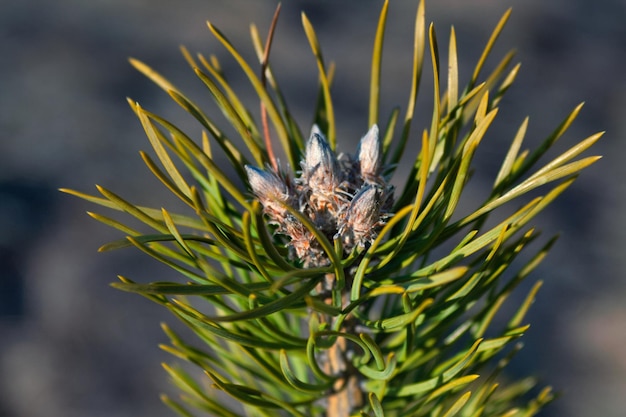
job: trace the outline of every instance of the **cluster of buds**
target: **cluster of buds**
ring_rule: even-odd
[[[290,212],[296,210],[306,216],[321,233],[331,240],[338,239],[341,243],[345,253],[349,253],[356,247],[366,247],[375,239],[391,207],[393,189],[382,176],[382,153],[378,127],[374,125],[361,140],[356,157],[342,153],[337,157],[318,127],[314,126],[307,143],[299,177],[295,180],[269,167],[265,170],[250,166],[245,167],[252,190],[261,203],[271,222],[277,226],[276,233],[287,236],[292,259],[302,262],[305,267],[326,266],[330,261],[312,232]]]

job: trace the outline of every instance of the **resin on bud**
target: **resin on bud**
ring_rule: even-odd
[[[379,136],[379,131],[378,127],[375,123],[360,141],[358,153],[358,158],[360,169],[360,175],[365,182],[379,183],[381,182],[380,175],[382,163],[382,148]]]

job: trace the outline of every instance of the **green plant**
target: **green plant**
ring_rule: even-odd
[[[512,134],[512,141],[488,198],[471,213],[459,213],[456,206],[470,178],[474,153],[497,115],[499,102],[516,77],[520,65],[511,65],[513,53],[506,54],[488,76],[482,76],[485,62],[509,15],[508,11],[497,24],[466,86],[459,87],[455,32],[450,32],[447,75],[441,71],[434,25],[426,26],[423,0],[416,13],[412,83],[403,120],[397,108],[383,122],[378,113],[382,51],[388,4],[383,6],[376,34],[371,70],[369,129],[355,155],[336,155],[335,119],[330,90],[334,68],[325,65],[313,26],[303,13],[303,25],[319,70],[319,93],[311,136],[304,136],[292,117],[268,61],[278,10],[264,46],[254,25],[251,31],[261,77],[212,23],[208,28],[244,70],[261,103],[260,127],[227,80],[216,58],[183,54],[245,146],[243,153],[214,120],[167,80],[140,61],[130,62],[165,91],[204,127],[198,143],[173,124],[130,101],[159,161],[143,151],[140,155],[153,174],[188,208],[189,214],[139,206],[100,186],[101,197],[63,190],[99,205],[126,213],[148,226],[149,231],[137,230],[113,218],[90,212],[91,216],[128,236],[101,247],[101,251],[132,246],[171,267],[180,280],[142,284],[122,276],[114,287],[142,295],[167,308],[199,337],[195,342],[184,340],[167,325],[162,325],[171,342],[162,349],[204,371],[205,377],[194,378],[180,366],[163,365],[183,394],[181,402],[164,396],[163,401],[182,415],[191,416],[190,407],[218,416],[404,416],[531,416],[554,397],[549,386],[528,397],[536,382],[532,377],[510,382],[500,374],[520,348],[517,341],[529,327],[523,320],[542,282],[537,282],[503,326],[495,329],[494,318],[514,290],[544,258],[556,238],[550,239],[515,272],[510,266],[538,235],[530,220],[573,183],[578,173],[599,157],[576,158],[600,138],[601,132],[587,138],[539,168],[535,166],[575,119],[582,106],[577,106],[535,151],[521,150],[528,118]],[[394,191],[388,181],[412,139],[411,128],[427,47],[432,67],[434,84],[431,125],[416,137],[422,142],[403,189]],[[288,164],[279,166],[269,132],[270,121]],[[231,179],[216,163],[216,143],[237,176]],[[222,391],[241,405],[236,407],[213,392]],[[496,210],[503,219],[491,224],[486,219]],[[446,91],[441,94],[440,76],[447,77]],[[535,197],[521,200],[532,190]],[[250,186],[248,194],[238,183]]]

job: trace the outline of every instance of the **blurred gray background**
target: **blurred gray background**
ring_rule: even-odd
[[[108,287],[118,273],[143,281],[168,279],[170,273],[133,249],[97,255],[98,246],[120,236],[83,214],[96,207],[56,192],[59,186],[92,192],[97,182],[139,203],[159,205],[172,200],[147,171],[136,152],[150,146],[124,98],[130,97],[197,135],[199,130],[164,93],[135,71],[126,60],[131,56],[144,60],[202,103],[211,103],[208,94],[183,61],[177,47],[183,43],[193,52],[216,53],[236,84],[244,78],[205,26],[209,19],[251,58],[248,24],[254,20],[265,34],[275,7],[275,1],[159,0],[91,0],[2,0],[0,12],[0,416],[29,417],[173,416],[158,400],[158,392],[173,392],[159,363],[171,359],[156,346],[165,341],[158,324],[161,320],[175,321],[154,304]],[[594,151],[606,157],[587,171],[556,204],[540,216],[546,238],[559,231],[562,238],[533,278],[546,280],[528,319],[533,324],[525,339],[526,346],[511,369],[514,374],[535,373],[564,394],[542,416],[626,416],[626,233],[625,154],[626,112],[626,3],[622,0],[438,0],[427,5],[427,19],[436,23],[441,50],[446,51],[450,24],[455,25],[459,42],[461,76],[467,80],[492,28],[508,6],[514,12],[494,55],[516,47],[523,68],[483,146],[472,187],[478,197],[493,179],[500,159],[524,115],[531,115],[527,143],[536,145],[579,101],[587,101],[581,115],[559,145],[561,151],[600,129],[609,132]],[[317,71],[300,23],[300,10],[305,10],[316,28],[327,60],[338,63],[334,88],[339,140],[347,152],[366,130],[370,54],[381,1],[285,1],[271,58],[275,69],[305,132],[315,97]],[[417,1],[391,1],[385,52],[382,117],[396,104],[405,106],[408,93],[413,23]],[[427,125],[431,83],[424,81],[414,136]]]

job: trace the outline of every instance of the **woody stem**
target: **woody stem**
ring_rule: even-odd
[[[327,406],[326,417],[348,417],[354,414],[363,404],[363,395],[360,385],[360,378],[358,373],[353,367],[349,359],[353,346],[347,342],[346,338],[338,337],[335,343],[331,346],[327,352],[326,361],[321,366],[327,374],[339,376],[334,385],[332,393],[327,398],[328,402]],[[343,323],[341,331],[347,333],[354,333],[354,318],[348,317]],[[342,308],[345,308],[349,303],[349,291],[343,290],[342,297]],[[326,316],[327,321],[332,328],[338,318]],[[334,282],[334,275],[330,274],[326,276],[326,286]],[[325,301],[328,303],[332,302],[330,298]]]

